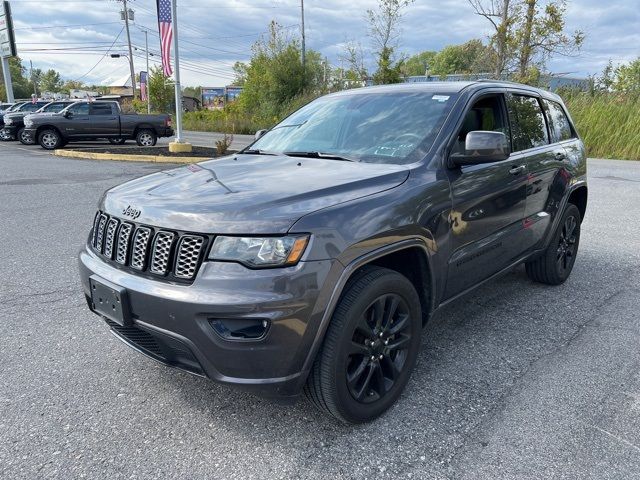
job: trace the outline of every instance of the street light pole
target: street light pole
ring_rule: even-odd
[[[133,54],[131,40],[129,25],[129,11],[127,5],[127,0],[122,0],[123,2],[125,23],[128,45],[129,52],[129,56],[130,70],[132,86],[133,98],[135,101],[136,97],[136,87],[135,72],[133,60]]]

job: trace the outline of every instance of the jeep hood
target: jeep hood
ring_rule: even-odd
[[[285,233],[302,216],[321,209],[393,188],[403,183],[409,175],[409,170],[403,166],[384,164],[359,163],[324,159],[310,159],[284,156],[238,155],[164,171],[134,180],[107,191],[100,207],[108,213],[124,219],[124,210],[141,212],[134,221],[159,227],[193,232],[212,233],[274,234]]]

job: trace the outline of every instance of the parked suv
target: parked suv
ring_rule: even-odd
[[[381,414],[397,400],[406,385],[420,349],[421,329],[436,311],[487,280],[523,263],[531,280],[557,286],[567,279],[575,262],[587,200],[585,149],[559,96],[519,84],[491,82],[451,83],[371,87],[321,97],[291,115],[238,154],[143,177],[108,190],[102,199],[87,243],[80,254],[80,272],[89,308],[104,318],[115,334],[139,352],[172,366],[269,396],[292,398],[304,392],[319,409],[347,423],[367,422]]]

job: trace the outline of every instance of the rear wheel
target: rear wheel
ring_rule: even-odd
[[[113,145],[121,145],[125,144],[126,140],[125,138],[109,138],[108,141]]]
[[[575,262],[579,245],[580,235],[581,218],[579,209],[574,204],[568,204],[553,239],[543,254],[534,260],[525,264],[527,275],[534,281],[551,285],[560,285],[569,277]]]
[[[55,130],[52,129],[42,130],[38,136],[38,142],[42,148],[49,150],[53,150],[59,148],[63,146],[63,142],[61,137],[59,133]]]
[[[147,129],[143,129],[137,132],[136,138],[137,146],[148,147],[155,146],[157,142],[157,136],[153,130]]]
[[[320,410],[346,423],[363,423],[378,417],[394,404],[407,384],[419,352],[421,329],[421,310],[418,294],[406,277],[394,271],[378,267],[370,267],[348,285],[336,309],[326,334],[323,346],[316,359],[305,388],[306,395]]]
[[[24,145],[31,145],[35,144],[35,140],[31,135],[26,133],[25,128],[20,128],[17,133],[17,136],[20,142]]]

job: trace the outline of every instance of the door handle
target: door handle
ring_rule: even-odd
[[[561,161],[566,160],[567,157],[565,153],[560,151],[556,151],[554,155],[556,160]]]
[[[509,172],[512,175],[518,175],[523,172],[525,171],[526,167],[525,165],[521,165],[519,166],[515,166],[510,169]]]

